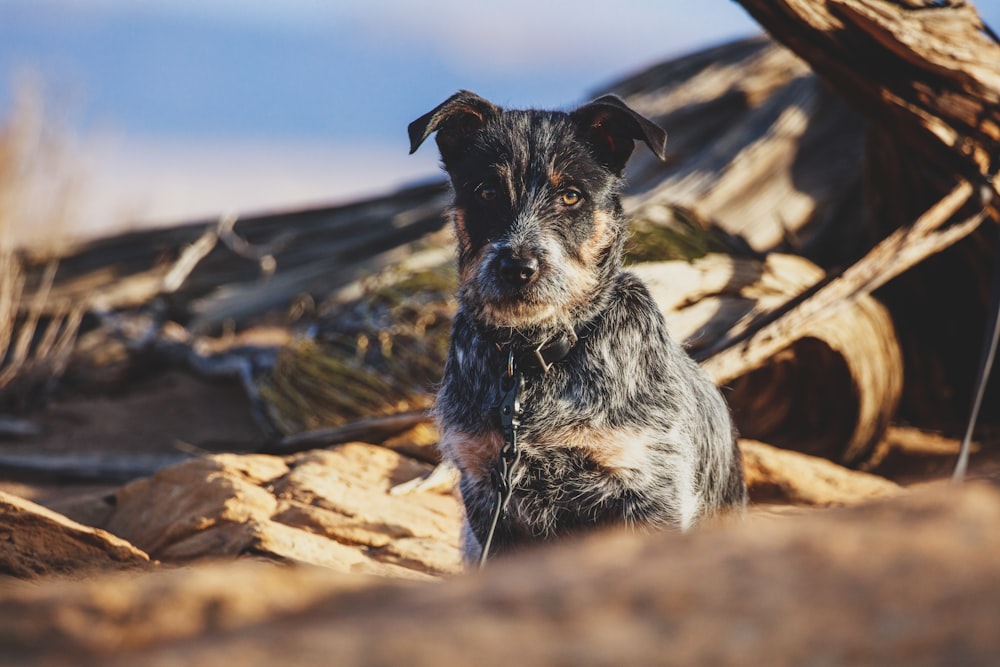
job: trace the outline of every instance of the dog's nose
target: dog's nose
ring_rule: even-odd
[[[504,256],[500,258],[499,267],[499,272],[501,277],[509,284],[516,287],[522,287],[527,285],[534,281],[537,276],[539,268],[539,264],[537,259],[533,257],[523,257],[517,258],[508,256]]]

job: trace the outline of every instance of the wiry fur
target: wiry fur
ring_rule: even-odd
[[[451,214],[458,241],[459,301],[444,378],[436,404],[444,457],[458,466],[467,518],[467,556],[474,559],[486,534],[497,495],[493,473],[503,438],[495,410],[510,348],[519,353],[570,329],[580,338],[574,348],[547,372],[527,376],[518,441],[523,457],[513,473],[513,494],[493,540],[493,553],[606,524],[689,528],[700,519],[746,504],[741,462],[727,406],[715,386],[667,333],[662,316],[642,282],[620,267],[627,227],[618,198],[622,170],[637,138],[661,155],[666,135],[615,98],[602,98],[571,113],[502,110],[471,93],[461,92],[410,125],[413,151],[434,130],[455,193]],[[526,284],[512,284],[498,268],[503,257],[536,261],[537,269]],[[570,206],[564,196],[569,190],[581,196]]]

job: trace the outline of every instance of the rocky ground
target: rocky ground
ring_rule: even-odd
[[[0,499],[0,566],[9,578],[0,589],[0,653],[18,664],[217,664],[220,654],[245,664],[457,664],[523,661],[551,664],[995,664],[1000,654],[1000,560],[1000,460],[991,453],[975,455],[973,483],[953,488],[942,481],[954,454],[955,440],[906,428],[890,428],[885,456],[872,475],[750,440],[741,441],[754,504],[746,521],[703,528],[689,535],[608,533],[494,562],[485,572],[462,574],[458,551],[459,504],[448,491],[393,495],[392,487],[428,473],[433,456],[434,429],[423,423],[382,443],[349,443],[286,455],[211,453],[204,446],[252,442],[254,431],[235,388],[172,371],[145,379],[126,395],[65,398],[50,405],[48,427],[34,448],[57,456],[103,455],[148,462],[171,456],[187,459],[125,484],[73,484],[8,472]],[[23,445],[6,445],[1,453],[16,453]]]

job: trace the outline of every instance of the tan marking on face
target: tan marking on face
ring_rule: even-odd
[[[589,267],[583,266],[575,261],[568,261],[563,270],[567,277],[570,286],[570,292],[569,305],[574,306],[578,306],[585,305],[589,303],[596,288],[597,277],[589,270]]]
[[[599,212],[595,214],[593,231],[580,248],[579,256],[563,256],[559,264],[569,286],[569,293],[566,305],[570,307],[586,306],[591,300],[596,287],[597,278],[594,272],[600,253],[607,249],[613,240],[611,235],[612,217],[606,213]]]
[[[593,266],[602,252],[608,248],[612,240],[610,232],[612,225],[612,219],[610,214],[604,211],[596,211],[593,218],[593,231],[580,247],[580,255],[585,266]]]
[[[555,320],[563,311],[554,304],[548,303],[537,304],[515,303],[499,309],[491,303],[485,303],[482,308],[483,315],[492,325],[514,328],[533,325],[543,325]]]
[[[549,176],[549,184],[553,189],[557,189],[564,179],[563,173],[556,171],[552,171]]]
[[[489,477],[491,468],[497,463],[501,446],[501,435],[497,433],[492,433],[480,436],[476,436],[461,432],[453,431],[444,434],[439,444],[442,454],[447,460],[452,460],[463,474],[471,476],[476,479],[485,479]]]
[[[455,233],[457,242],[464,253],[471,249],[471,239],[467,230],[464,210],[457,208],[451,208],[449,212]]]
[[[545,440],[555,446],[559,445],[584,451],[600,467],[609,471],[633,471],[642,470],[648,467],[649,455],[648,450],[649,434],[637,429],[577,428],[566,428],[555,431],[550,435],[546,434]]]

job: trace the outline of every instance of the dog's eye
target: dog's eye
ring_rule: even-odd
[[[575,189],[568,189],[561,194],[561,202],[564,206],[571,207],[577,205],[582,199],[582,193]]]
[[[488,185],[482,185],[478,190],[478,194],[480,198],[484,201],[492,201],[496,198],[497,194],[496,188]]]

